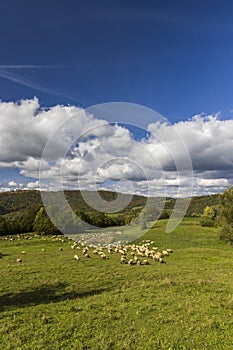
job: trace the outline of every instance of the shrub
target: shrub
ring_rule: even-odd
[[[8,230],[5,218],[3,217],[5,216],[0,215],[0,236],[6,235],[8,234]]]
[[[33,230],[42,235],[56,234],[60,234],[60,232],[56,227],[51,221],[46,212],[44,207],[41,207],[39,211],[37,212],[33,225]]]
[[[216,221],[215,221],[217,213],[217,211],[215,207],[211,206],[206,206],[204,210],[202,215],[201,216],[200,222],[201,226],[206,227],[214,227],[216,225]]]
[[[232,244],[233,242],[233,187],[224,192],[223,194],[219,195],[219,201],[220,203],[219,208],[218,223],[220,227],[219,234],[220,239],[228,241]]]
[[[163,210],[159,217],[159,220],[168,219],[170,218],[170,214],[165,210]]]
[[[219,238],[224,241],[228,241],[231,244],[233,244],[233,228],[232,228],[228,226],[222,226],[219,231]]]
[[[205,218],[207,217],[202,217],[200,220],[200,222],[201,226],[206,227],[214,227],[215,225],[215,221],[213,219]]]

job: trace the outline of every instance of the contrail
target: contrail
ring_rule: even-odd
[[[70,100],[80,104],[80,105],[89,104],[89,103],[93,104],[93,102],[82,96],[82,98],[83,102],[78,101],[77,99],[52,89],[47,88],[33,82],[8,70],[1,68],[4,66],[0,66],[0,77],[28,87],[36,90],[42,92],[47,93],[51,95],[54,95],[62,97]],[[39,67],[43,68],[46,66],[37,66],[39,69]],[[24,66],[24,68],[29,68],[29,66]],[[31,68],[35,68],[35,66],[30,66]],[[18,69],[22,66],[17,66]]]
[[[6,79],[20,84],[37,90],[40,91],[45,92],[50,94],[61,95],[61,94],[53,90],[48,89],[36,84],[31,81],[13,73],[0,68],[0,77],[4,78]]]
[[[70,65],[30,65],[32,64],[26,65],[21,65],[17,64],[9,65],[0,65],[0,69],[10,69],[8,70],[15,69],[79,69],[92,68],[109,68],[120,67],[124,67],[128,66],[128,65],[122,62],[123,63],[116,62],[112,62],[114,63],[97,63],[99,64],[93,63],[83,63],[85,64],[78,63]]]
[[[66,68],[65,66],[59,65],[0,65],[0,69],[47,69]]]

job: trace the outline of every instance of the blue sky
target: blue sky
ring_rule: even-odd
[[[187,137],[187,147],[190,152],[196,174],[205,192],[205,184],[210,185],[212,192],[217,192],[229,185],[232,178],[231,136],[227,133],[232,124],[218,123],[219,121],[232,120],[233,112],[233,1],[227,1],[129,1],[38,1],[10,1],[0,3],[0,43],[1,47],[0,64],[0,98],[2,102],[16,102],[37,97],[40,102],[32,102],[34,112],[46,106],[48,110],[57,105],[71,105],[87,108],[93,105],[118,101],[142,105],[156,110],[173,124],[177,123],[183,137]],[[17,144],[23,143],[23,138],[31,132],[42,148],[46,140],[41,141],[47,131],[40,126],[40,131],[36,134],[33,127],[27,127],[23,121],[14,120],[18,126],[9,137],[2,136],[3,154],[0,158],[1,173],[0,184],[6,188],[9,181],[13,189],[15,183],[29,184],[39,179],[35,175],[36,161],[41,157],[36,149],[32,154],[22,146],[21,155],[13,146],[4,148],[7,142],[12,145],[17,133],[22,133]],[[192,136],[191,129],[196,131],[195,142],[200,144],[199,154],[207,154],[209,158],[218,155],[219,163],[214,166],[202,166],[209,162],[198,157],[194,146],[191,142]],[[9,110],[6,115],[2,106],[1,124],[5,124],[6,118],[15,118],[15,113],[19,111],[16,103],[14,112],[8,104]],[[215,150],[217,130],[221,130],[219,140],[226,138],[225,145]],[[211,117],[203,123],[199,117],[191,122],[187,122],[192,116],[205,113]],[[26,102],[25,119],[30,120],[31,107]],[[69,114],[68,110],[58,110],[57,119],[61,118],[62,113]],[[10,133],[8,124],[3,131],[4,135]],[[124,131],[119,129],[112,131],[115,136]],[[147,151],[156,145],[146,145]],[[225,185],[221,186],[220,179],[225,180]],[[125,176],[130,178],[130,168]],[[219,111],[218,122],[214,117]],[[153,125],[149,131],[158,129]],[[101,174],[111,172],[104,169]],[[135,138],[141,140],[139,133]],[[43,114],[43,118],[47,119],[48,115]],[[204,134],[197,134],[201,129]],[[29,142],[28,147],[34,148]]]
[[[2,100],[16,100],[26,97],[38,96],[43,105],[48,106],[60,103],[71,103],[83,106],[112,101],[126,101],[151,107],[172,121],[184,119],[201,112],[214,113],[221,110],[225,117],[231,118],[233,82],[232,60],[233,56],[233,1],[82,1],[43,1],[37,2],[26,1],[22,2],[14,1],[2,2],[0,6],[1,19],[0,24],[1,40],[0,77],[0,92]]]

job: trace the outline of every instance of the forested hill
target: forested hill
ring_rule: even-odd
[[[16,190],[18,191],[4,192],[0,193],[0,215],[4,215],[9,213],[28,210],[34,210],[39,208],[43,205],[42,202],[40,191],[30,190],[27,191],[23,190]],[[82,192],[78,191],[65,191],[65,196],[68,202],[73,209],[85,210],[89,211],[93,209],[86,203],[81,193]],[[135,207],[143,207],[146,202],[146,197],[134,195],[130,201],[131,195],[126,194],[122,196],[130,197],[126,199],[130,202],[129,203],[125,210],[129,210]],[[104,191],[98,191],[99,195],[105,200],[110,202],[115,200],[118,195],[116,192]],[[53,193],[53,197],[56,198],[56,193]],[[83,191],[84,195],[88,191]]]
[[[195,214],[199,215],[203,213],[205,207],[208,206],[217,206],[219,203],[219,195],[217,194],[213,194],[215,195],[200,196],[192,197],[189,207],[187,211],[186,216],[194,216]]]
[[[4,215],[10,213],[32,209],[36,210],[38,208],[42,205],[41,196],[39,191],[31,190],[25,191],[21,190],[23,191],[18,191],[4,192],[0,193],[0,215]]]
[[[42,206],[42,202],[40,192],[38,191],[28,190],[30,191],[18,191],[6,192],[0,193],[0,215],[3,215],[15,212],[29,211],[36,211]],[[214,206],[218,204],[218,195],[207,196],[193,197],[191,200],[190,205],[187,212],[187,216],[191,216],[196,214],[199,215],[201,214],[206,206]],[[74,209],[91,211],[92,209],[84,200],[80,191],[65,191],[65,195],[69,204]],[[134,195],[130,201],[128,205],[122,212],[132,210],[130,209],[142,207],[146,204],[146,197]],[[117,193],[108,191],[99,191],[99,195],[104,199],[108,201],[114,201],[117,197]],[[171,198],[167,198],[165,204],[165,209],[170,210],[174,207],[175,199]],[[126,193],[124,196],[130,197]]]

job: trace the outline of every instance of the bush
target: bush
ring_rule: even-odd
[[[205,218],[207,217],[202,217],[200,220],[200,225],[204,227],[214,227],[215,225],[215,221],[213,219]]]
[[[170,218],[170,214],[165,210],[163,210],[158,219],[158,220],[169,219]]]
[[[228,226],[222,226],[219,231],[219,238],[224,241],[228,241],[231,244],[233,244],[233,228],[232,228]]]
[[[219,210],[218,223],[220,227],[219,234],[220,239],[222,240],[229,241],[232,245],[233,241],[233,187],[232,187],[219,196],[220,206],[219,205]]]
[[[192,217],[196,218],[201,216],[201,214],[195,213],[195,212],[191,214],[191,218]]]
[[[37,212],[33,225],[33,230],[42,235],[47,235],[51,234],[53,235],[57,234],[61,234],[59,230],[56,227],[51,221],[46,212],[44,207],[41,207],[39,211]]]
[[[30,232],[32,231],[33,222],[34,220],[35,214],[33,210],[22,210],[24,211],[14,212],[4,215],[4,218],[6,226],[7,227],[6,234],[14,234]]]
[[[216,226],[216,220],[217,211],[215,207],[211,206],[206,206],[204,209],[203,214],[201,216],[200,222],[201,226],[206,227],[212,227]]]
[[[5,216],[0,215],[0,236],[6,235],[8,234],[8,230],[5,218],[3,217]]]

